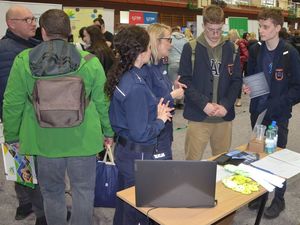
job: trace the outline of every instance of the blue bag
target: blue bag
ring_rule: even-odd
[[[118,187],[118,170],[114,162],[114,160],[112,152],[110,147],[107,147],[105,155],[103,161],[97,161],[96,172],[96,178],[95,193],[94,206],[97,207],[107,207],[114,208],[116,204],[116,194]],[[110,161],[107,161],[109,157]]]

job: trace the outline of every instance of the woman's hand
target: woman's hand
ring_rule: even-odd
[[[165,104],[164,105],[163,100],[165,99],[161,98],[157,106],[157,119],[161,119],[164,122],[168,121],[167,120],[171,121],[172,120],[172,116],[171,111],[175,110],[173,109],[175,108],[170,108],[169,105],[169,101]]]
[[[173,99],[181,99],[184,95],[184,89],[182,88],[178,88],[174,90],[169,94],[171,95]]]

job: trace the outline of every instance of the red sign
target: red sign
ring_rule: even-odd
[[[134,11],[130,11],[129,14],[129,24],[144,24],[144,16],[143,12]]]

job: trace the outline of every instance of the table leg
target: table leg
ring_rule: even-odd
[[[256,220],[254,225],[259,225],[263,214],[266,203],[268,199],[268,192],[267,192],[261,196],[261,202],[257,215]]]

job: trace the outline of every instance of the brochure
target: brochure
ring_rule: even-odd
[[[18,152],[18,146],[15,144],[11,144],[3,143],[2,146],[3,159],[4,163],[5,175],[7,180],[15,181],[19,183],[29,187],[33,188],[36,186],[33,184],[37,184],[37,180],[35,170],[34,160],[33,156],[29,156],[21,155]]]

